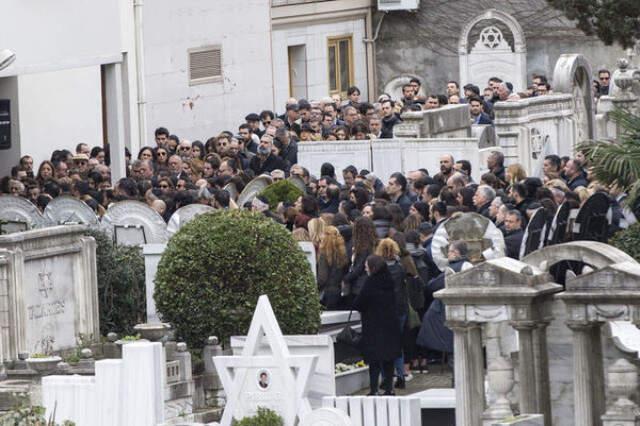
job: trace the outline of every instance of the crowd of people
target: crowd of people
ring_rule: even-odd
[[[378,393],[378,377],[382,371],[384,393],[393,394],[393,375],[396,387],[403,387],[414,369],[424,369],[432,354],[453,351],[452,335],[445,325],[443,306],[433,299],[433,293],[444,286],[444,274],[433,261],[431,239],[438,227],[458,212],[477,212],[492,221],[504,234],[507,256],[518,259],[526,225],[533,212],[543,208],[548,222],[563,202],[577,208],[596,192],[607,193],[611,204],[610,233],[636,222],[634,211],[621,205],[626,195],[617,188],[605,187],[590,177],[588,162],[579,152],[572,158],[549,155],[544,160],[543,177],[530,177],[520,164],[505,165],[502,153],[496,150],[487,158],[487,172],[475,183],[469,161],[446,154],[441,155],[439,170],[418,169],[405,173],[393,173],[386,182],[372,172],[351,166],[339,171],[327,162],[319,171],[310,171],[298,163],[297,145],[306,141],[382,138],[391,137],[401,111],[437,108],[448,103],[469,102],[472,122],[491,125],[493,102],[549,94],[551,87],[544,76],[535,76],[527,92],[513,93],[511,84],[494,77],[482,94],[477,86],[464,85],[462,93],[457,82],[448,82],[445,95],[420,96],[420,81],[414,79],[403,87],[403,97],[395,101],[383,94],[375,104],[361,102],[358,88],[350,88],[347,100],[334,97],[315,102],[290,99],[283,115],[279,116],[270,111],[249,114],[236,131],[224,131],[204,142],[183,140],[162,127],[155,130],[155,145],[143,147],[133,159],[127,151],[127,177],[112,183],[108,148],[79,143],[74,151],[58,150],[35,168],[31,156],[24,156],[0,183],[2,193],[27,198],[43,211],[52,198],[67,194],[83,201],[101,216],[111,203],[122,200],[143,200],[167,221],[178,208],[198,202],[220,209],[247,208],[261,212],[288,227],[297,241],[311,241],[317,250],[317,278],[322,304],[328,309],[357,309],[363,313],[363,355],[371,367],[371,394]],[[225,189],[231,182],[239,193],[255,177],[267,173],[276,181],[295,175],[303,181],[307,192],[291,205],[281,204],[274,212],[261,196],[244,206],[237,206],[233,194]],[[449,245],[448,259],[453,270],[460,270],[468,259],[468,248],[462,240]]]

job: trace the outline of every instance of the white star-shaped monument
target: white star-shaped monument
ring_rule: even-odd
[[[234,417],[239,420],[244,417],[253,415],[258,407],[265,407],[275,411],[283,417],[286,426],[294,426],[297,417],[301,418],[311,410],[307,396],[307,388],[308,380],[315,370],[318,359],[318,355],[291,356],[287,345],[267,296],[262,294],[258,301],[241,355],[237,356],[218,356],[213,358],[219,376],[227,396],[226,404],[220,424],[224,426],[230,426]],[[271,350],[272,356],[256,356],[263,337],[266,338]]]

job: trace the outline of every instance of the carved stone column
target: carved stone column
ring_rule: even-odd
[[[603,383],[603,379],[595,377],[604,375],[602,371],[594,371],[594,367],[599,363],[593,360],[596,355],[600,355],[600,366],[602,365],[601,350],[594,349],[594,342],[595,328],[600,333],[600,324],[586,321],[567,321],[567,326],[573,331],[573,361],[574,393],[574,424],[582,426],[601,426],[602,407],[597,403],[598,398],[604,397],[604,389],[600,395],[593,395],[597,392],[596,388],[599,383]],[[596,343],[600,343],[599,337]]]
[[[538,401],[536,387],[536,376],[534,354],[533,335],[533,331],[536,327],[536,323],[532,321],[516,321],[511,324],[518,331],[519,347],[519,368],[520,390],[519,388],[520,412],[523,414],[534,414],[538,412]]]
[[[456,400],[456,426],[480,426],[484,407],[484,377],[482,365],[482,352],[481,331],[478,323],[451,321],[446,324],[454,332],[454,358],[455,364],[454,368]]]
[[[534,355],[535,373],[538,409],[537,412],[544,415],[545,426],[552,426],[552,417],[550,395],[550,384],[548,358],[547,339],[546,330],[550,322],[549,320],[538,322],[533,332],[533,342],[535,351]]]

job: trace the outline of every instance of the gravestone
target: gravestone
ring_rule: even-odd
[[[192,220],[199,215],[214,211],[213,207],[202,204],[191,204],[180,208],[172,215],[167,225],[167,231],[169,235],[175,234],[180,228],[182,226]]]
[[[495,76],[513,84],[515,91],[522,91],[527,87],[526,72],[526,59],[527,53],[523,30],[516,19],[508,14],[491,8],[468,22],[463,28],[458,47],[460,70],[460,81],[465,83],[472,83],[481,89],[486,87],[488,79]],[[513,39],[512,46],[506,38]],[[507,34],[502,31],[507,31],[512,34]],[[479,30],[479,34],[475,33]]]
[[[283,417],[285,426],[294,426],[297,418],[303,418],[310,410],[310,405],[306,395],[309,380],[315,370],[318,357],[311,355],[291,355],[267,296],[262,294],[258,301],[241,356],[214,356],[214,362],[227,396],[227,401],[221,421],[221,426],[230,426],[234,418],[239,420],[245,417],[255,415],[259,407],[270,408]],[[271,349],[271,356],[259,355],[260,345],[264,338]]]
[[[306,241],[301,241],[297,243],[303,251],[305,255],[313,273],[315,278],[317,279],[316,253],[315,247],[312,242]]]
[[[460,213],[454,215],[440,226],[438,228],[432,240],[432,252],[433,260],[441,271],[448,265],[447,254],[449,243],[454,241],[463,240],[467,243],[469,251],[469,261],[477,263],[483,260],[493,259],[504,256],[505,250],[504,236],[490,220],[480,214],[474,213]]]
[[[95,252],[95,241],[90,237],[85,236],[86,227],[81,225],[59,226],[0,236],[0,325],[2,360],[17,360],[19,352],[40,353],[75,348],[80,335],[90,339],[97,339],[99,335],[97,280]]]
[[[591,84],[592,72],[591,67],[587,60],[580,54],[562,54],[558,60],[554,69],[553,79],[554,89],[555,93],[563,93],[573,95],[574,108],[575,114],[575,131],[574,138],[572,142],[574,145],[594,139],[595,135],[595,111],[592,94],[592,82]]]
[[[309,383],[308,397],[310,403],[313,408],[317,408],[321,406],[323,396],[336,396],[335,368],[334,345],[333,339],[327,335],[295,335],[291,336],[284,336],[288,349],[292,355],[314,355],[318,357],[316,368],[311,377]],[[231,347],[234,355],[240,355],[245,345],[246,337],[231,337]],[[258,355],[268,355],[270,351],[269,346],[267,342],[263,342],[257,349]],[[323,320],[329,312],[323,312],[322,316]]]
[[[45,218],[52,224],[70,224],[72,223],[89,225],[93,227],[99,224],[98,218],[93,209],[84,202],[70,196],[59,196],[50,201],[45,209],[44,214]]]
[[[103,217],[101,223],[101,228],[119,244],[134,245],[166,243],[168,239],[166,225],[160,214],[144,203],[137,201],[126,200],[118,202],[111,205]]]
[[[35,205],[25,198],[8,195],[0,195],[0,221],[13,223],[17,226],[11,227],[3,226],[3,231],[14,230],[19,231],[46,227],[48,222]],[[25,225],[20,226],[21,223]]]

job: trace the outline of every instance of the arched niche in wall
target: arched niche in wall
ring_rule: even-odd
[[[522,28],[515,18],[508,14],[494,9],[489,9],[465,24],[461,34],[458,47],[460,68],[460,86],[470,83],[478,86],[481,92],[487,85],[488,79],[495,76],[512,83],[515,91],[523,91],[527,86],[526,63],[526,44]]]

